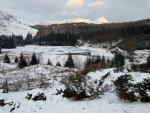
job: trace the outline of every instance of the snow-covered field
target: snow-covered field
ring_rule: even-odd
[[[99,78],[109,72],[110,72],[111,76],[110,76],[104,81],[104,85],[103,87],[107,86],[107,85],[111,87],[109,91],[110,92],[106,92],[98,98],[91,100],[87,100],[87,99],[80,101],[74,101],[70,99],[64,98],[60,95],[55,95],[56,91],[56,89],[64,89],[64,85],[61,83],[59,79],[57,80],[53,86],[46,89],[34,89],[30,91],[14,92],[13,92],[6,94],[0,93],[0,99],[5,99],[7,103],[13,102],[12,105],[7,105],[3,107],[0,108],[0,113],[10,113],[11,108],[16,108],[11,112],[16,113],[43,113],[51,113],[49,112],[56,113],[148,113],[150,112],[149,103],[143,103],[137,102],[133,103],[121,101],[116,95],[115,90],[114,92],[113,80],[114,80],[119,76],[126,73],[115,73],[114,74],[113,69],[107,69],[103,70],[89,73],[88,76],[92,78],[89,80],[99,80]],[[29,93],[35,95],[39,93],[39,92],[43,92],[47,96],[47,100],[45,101],[38,101],[28,100],[26,99],[27,93]],[[145,78],[150,77],[150,74],[142,73],[129,73],[134,76],[135,80],[134,82],[139,82],[143,80]]]
[[[12,103],[4,106],[0,108],[0,113],[10,113],[11,109],[13,113],[150,113],[149,103],[133,102],[126,102],[122,100],[117,96],[113,82],[115,80],[120,76],[127,74],[132,75],[133,79],[132,83],[137,83],[141,82],[145,79],[150,77],[150,73],[134,72],[129,72],[125,70],[121,72],[114,72],[114,68],[99,70],[92,72],[87,73],[88,82],[86,83],[94,87],[94,82],[100,80],[105,74],[110,73],[110,74],[104,81],[102,87],[105,88],[109,88],[103,92],[105,93],[94,99],[87,99],[79,101],[76,101],[62,97],[62,94],[56,95],[57,91],[61,89],[65,89],[64,85],[61,81],[64,76],[68,76],[73,74],[79,70],[75,69],[71,69],[63,67],[57,67],[55,66],[58,61],[63,65],[67,59],[68,53],[73,53],[73,58],[77,67],[83,67],[85,61],[88,55],[95,55],[104,56],[107,58],[111,59],[115,56],[109,50],[100,48],[84,47],[86,46],[80,47],[71,47],[67,46],[63,47],[59,46],[55,47],[51,46],[40,46],[30,45],[23,47],[18,47],[15,49],[3,49],[3,54],[0,55],[1,61],[6,52],[11,59],[13,61],[16,56],[20,57],[20,53],[23,53],[29,60],[34,51],[37,56],[41,58],[41,64],[24,68],[25,69],[17,69],[17,64],[13,63],[7,64],[0,62],[0,88],[3,84],[7,80],[9,88],[17,92],[2,93],[2,90],[0,90],[0,100],[3,99],[8,103]],[[148,55],[149,55],[150,51],[146,50],[141,51],[136,51],[135,58],[135,63],[139,64],[140,63],[145,63]],[[35,101],[26,99],[27,93],[33,94],[35,97],[39,92],[44,93],[47,97],[46,101]],[[47,87],[41,88],[39,87],[43,78],[46,82]],[[49,66],[45,65],[48,59],[50,59],[54,66]],[[17,89],[14,89],[18,83]],[[29,84],[32,86],[29,88]],[[127,61],[127,66],[129,65]]]
[[[81,47],[63,46],[41,46],[31,45],[23,47],[18,47],[14,49],[3,49],[3,53],[4,54],[0,55],[0,59],[2,60],[2,58],[6,53],[12,59],[13,59],[17,56],[19,57],[21,52],[22,53],[27,57],[28,60],[32,55],[34,51],[39,58],[40,58],[42,64],[46,64],[49,58],[53,65],[56,65],[59,61],[62,66],[64,65],[66,60],[67,60],[68,56],[69,53],[73,54],[73,58],[76,66],[79,67],[83,67],[87,57],[90,55],[94,55],[105,56],[107,58],[112,59],[114,55],[108,50],[100,48],[84,47],[85,46]]]
[[[135,56],[134,54],[135,60],[135,64],[142,64],[147,62],[147,58],[150,54],[150,50],[138,50],[136,51],[135,52]]]

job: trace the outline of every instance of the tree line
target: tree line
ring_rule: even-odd
[[[149,38],[150,34],[150,26],[146,24],[133,23],[119,24],[106,24],[102,25],[90,24],[85,24],[82,23],[78,24],[72,24],[54,25],[50,26],[46,27],[47,26],[38,27],[39,31],[35,37],[32,36],[29,32],[24,40],[22,36],[16,36],[14,35],[10,36],[6,36],[4,35],[0,36],[0,44],[1,48],[14,48],[17,46],[22,46],[32,44],[40,45],[59,46],[74,46],[78,44],[78,40],[82,40],[83,42],[87,42],[95,44],[97,43],[110,42],[117,41],[122,38],[123,42],[119,45],[118,46],[124,49],[128,48],[132,43],[132,47],[136,49],[150,49],[150,42]],[[130,43],[125,43],[127,42],[132,42]]]
[[[35,53],[33,53],[30,61],[28,63],[26,59],[26,57],[22,54],[24,53],[21,53],[19,58],[16,56],[14,60],[14,63],[18,63],[18,68],[22,68],[34,65],[36,65],[40,64],[40,59],[38,58],[37,57]],[[65,63],[64,67],[75,68],[75,65],[71,54],[68,54],[68,57]],[[8,55],[9,54],[5,54],[4,59],[3,57],[3,62],[6,63],[11,63],[11,61]],[[53,65],[51,61],[50,62],[50,58],[49,60],[48,58],[47,65],[52,66]],[[56,66],[63,66],[59,63],[61,62],[57,62]]]

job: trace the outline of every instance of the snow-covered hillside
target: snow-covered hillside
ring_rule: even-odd
[[[111,59],[115,58],[113,52],[117,50],[127,56],[126,52],[118,48],[112,49],[112,50],[101,48],[82,46],[83,47],[59,46],[42,46],[30,45],[22,47],[18,47],[14,49],[2,49],[2,54],[0,54],[0,113],[26,113],[75,113],[150,113],[149,103],[141,103],[139,96],[140,94],[137,89],[134,94],[138,97],[138,101],[132,102],[123,100],[119,96],[117,91],[117,87],[114,82],[121,76],[126,76],[131,75],[132,79],[128,82],[133,85],[128,90],[129,92],[135,90],[137,84],[143,84],[145,80],[150,80],[150,73],[148,72],[130,70],[131,62],[126,57],[126,62],[123,70],[118,70],[113,67],[109,67],[105,69],[102,68],[95,71],[88,72],[85,76],[85,80],[84,85],[82,80],[80,78],[83,89],[85,89],[87,95],[93,94],[98,90],[98,95],[80,100],[75,100],[72,98],[67,98],[63,95],[65,90],[69,87],[73,89],[80,90],[72,82],[68,82],[71,84],[65,84],[65,80],[67,81],[69,77],[73,77],[77,74],[79,77],[81,76],[76,73],[81,71],[83,68],[76,69],[63,67],[54,66],[59,61],[63,65],[68,57],[68,53],[71,53],[75,62],[79,66],[83,65],[89,55],[96,56],[105,56],[105,58]],[[17,55],[19,58],[21,51],[27,59],[27,61],[30,60],[31,56],[35,51],[37,57],[41,57],[41,64],[31,66],[21,69],[18,68],[18,64],[13,62]],[[145,63],[150,51],[148,50],[139,50],[135,52],[134,61],[136,64]],[[33,98],[39,94],[43,94],[47,98],[44,100],[39,100],[35,101]],[[3,63],[3,59],[5,54],[9,56],[11,64]],[[46,65],[48,59],[50,59],[53,65],[52,66]],[[80,82],[78,82],[78,79],[72,79],[73,82],[77,83],[77,86],[80,86]],[[145,90],[149,97],[150,95],[150,90]],[[2,93],[8,88],[9,89],[8,93]],[[26,98],[30,95],[32,95],[31,99]],[[3,105],[3,100],[5,101],[5,105]]]
[[[7,104],[8,102],[8,104],[2,107],[0,107],[0,113],[11,113],[9,112],[18,113],[26,113],[24,112],[33,113],[51,113],[49,112],[56,113],[148,113],[150,112],[149,105],[148,103],[144,103],[136,102],[132,103],[128,102],[125,102],[119,99],[116,94],[114,88],[113,81],[119,76],[126,73],[122,72],[123,73],[115,73],[114,74],[113,69],[105,69],[103,70],[89,73],[87,76],[90,76],[87,78],[90,78],[87,83],[94,83],[95,80],[98,80],[107,73],[110,72],[110,76],[106,78],[104,82],[102,87],[110,87],[109,91],[106,92],[98,98],[91,100],[87,99],[80,101],[73,101],[73,100],[62,97],[62,95],[56,95],[57,91],[58,90],[63,89],[65,88],[63,84],[61,82],[61,77],[63,77],[63,73],[62,75],[59,79],[55,79],[54,84],[49,87],[45,89],[39,89],[39,88],[27,91],[23,91],[6,93],[1,93],[1,90],[0,92],[0,99],[4,99]],[[51,74],[48,73],[54,70],[54,72],[52,75],[57,75],[60,68],[56,68],[47,66],[32,66],[34,67],[27,68],[21,71],[16,71],[17,76],[15,78],[19,77],[19,73],[21,74],[23,73],[21,72],[28,73],[32,77],[34,71],[34,75],[38,72],[44,73],[48,75],[51,75]],[[129,74],[132,74],[134,78],[134,82],[140,82],[146,78],[150,78],[150,74],[146,73],[143,73],[134,72],[130,73],[127,74]],[[44,93],[47,98],[45,101],[35,101],[26,99],[26,97],[28,93],[33,95],[34,96],[38,94],[39,93]],[[6,76],[12,76],[7,73]],[[29,72],[25,71],[29,69]],[[21,76],[20,78],[22,78],[22,74]],[[49,82],[51,83],[51,79]],[[63,70],[63,68],[60,69]],[[68,72],[68,70],[65,71]],[[59,75],[61,75],[60,72]],[[45,69],[47,68],[48,70]]]
[[[11,34],[17,35],[21,35],[25,38],[28,33],[28,32],[32,34],[34,36],[36,35],[37,31],[37,30],[32,28],[28,25],[24,24],[19,21],[12,15],[6,12],[0,10],[0,35],[13,35]]]

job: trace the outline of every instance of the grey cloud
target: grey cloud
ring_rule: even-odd
[[[94,19],[103,16],[105,17],[112,22],[121,21],[126,21],[133,20],[137,19],[150,18],[149,11],[150,13],[150,0],[84,0],[84,3],[78,7],[74,7],[66,8],[65,6],[68,0],[0,0],[0,8],[1,10],[5,10],[13,14],[19,18],[23,20],[27,21],[31,23],[35,23],[45,21],[56,20],[64,20],[70,18],[85,18]],[[91,6],[97,5],[93,3],[96,1],[103,1],[101,2],[105,4],[99,4],[99,6],[97,7],[88,7]]]

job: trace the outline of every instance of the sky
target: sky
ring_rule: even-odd
[[[32,24],[41,23],[48,23],[67,22],[71,22],[77,21],[75,22],[81,21],[99,23],[116,22],[131,21],[150,18],[150,0],[0,0],[0,10],[6,11],[24,21]]]

